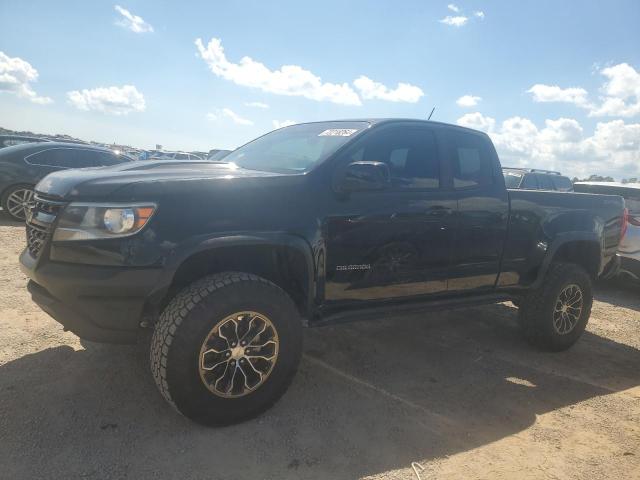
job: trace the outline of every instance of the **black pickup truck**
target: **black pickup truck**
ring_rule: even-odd
[[[284,393],[295,372],[301,354],[302,327],[358,318],[370,319],[397,312],[418,312],[512,300],[519,308],[519,320],[526,338],[536,346],[553,351],[569,348],[585,330],[592,304],[592,280],[615,270],[616,251],[625,226],[624,203],[619,196],[507,190],[496,151],[487,135],[462,127],[426,121],[393,119],[320,122],[296,125],[273,131],[239,148],[219,162],[152,161],[50,174],[37,185],[35,202],[26,225],[28,244],[20,259],[33,300],[62,325],[86,340],[117,343],[135,342],[142,330],[153,328],[150,359],[153,376],[165,399],[185,416],[207,425],[229,424],[253,417],[268,408]]]

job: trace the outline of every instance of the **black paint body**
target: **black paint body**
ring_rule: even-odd
[[[250,259],[256,251],[277,252],[275,265],[293,277],[301,314],[310,325],[371,308],[403,308],[410,305],[481,303],[516,297],[539,283],[554,255],[567,245],[587,245],[594,276],[602,274],[614,258],[619,240],[624,207],[621,197],[584,194],[506,190],[497,153],[486,134],[434,122],[407,120],[370,120],[367,128],[329,158],[305,173],[281,174],[234,168],[227,164],[154,162],[134,163],[92,171],[67,171],[48,176],[36,189],[41,198],[63,202],[155,202],[159,208],[140,234],[122,239],[51,243],[35,259],[26,249],[21,256],[22,269],[32,280],[29,286],[35,301],[59,321],[82,337],[100,341],[121,342],[134,341],[142,318],[152,321],[169,297],[191,258],[197,263],[214,262],[244,250]],[[440,169],[439,188],[404,190],[391,188],[347,193],[340,189],[341,178],[349,161],[348,153],[371,136],[384,134],[386,128],[428,128],[436,141]],[[474,134],[493,158],[488,185],[455,189],[450,158],[450,136],[460,131]]]

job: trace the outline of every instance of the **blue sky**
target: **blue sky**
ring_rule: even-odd
[[[0,17],[0,126],[46,133],[66,133],[88,139],[151,148],[157,143],[176,149],[203,149],[237,146],[285,122],[360,117],[426,117],[434,105],[436,120],[467,125],[489,131],[505,163],[560,169],[572,175],[609,174],[619,177],[640,176],[640,11],[639,1],[428,1],[218,2],[118,1],[33,1],[1,0]]]

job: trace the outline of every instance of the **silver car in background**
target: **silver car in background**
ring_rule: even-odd
[[[632,277],[635,281],[640,281],[640,183],[627,183],[627,184],[612,182],[575,182],[574,187],[576,192],[594,193],[601,194],[618,195],[624,197],[627,210],[629,214],[628,219],[628,227],[625,235],[619,247],[619,254],[621,261],[621,269],[620,274]]]

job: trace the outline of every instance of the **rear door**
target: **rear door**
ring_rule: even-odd
[[[353,192],[345,198],[338,198],[331,207],[326,223],[327,254],[325,298],[329,303],[380,300],[411,297],[444,292],[453,238],[452,233],[456,202],[444,188],[441,179],[442,170],[440,145],[432,127],[413,125],[404,127],[394,126],[374,131],[350,147],[340,160],[339,169],[354,161],[375,161],[387,163],[391,174],[391,185],[385,191]]]
[[[453,243],[451,268],[448,285],[448,291],[457,291],[493,288],[498,276],[508,223],[508,196],[497,155],[491,142],[486,135],[460,129],[452,129],[447,132],[447,163],[450,171],[452,192],[457,204],[455,231],[455,239]]]

